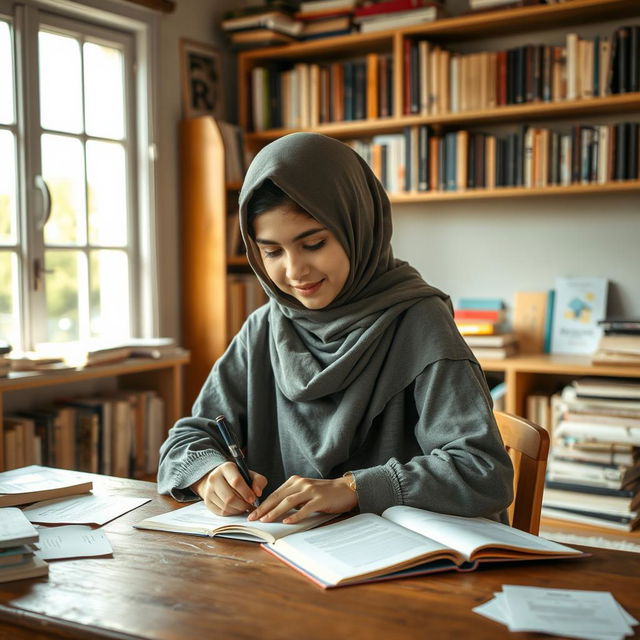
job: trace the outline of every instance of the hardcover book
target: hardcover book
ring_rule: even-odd
[[[394,506],[383,512],[382,516],[370,513],[364,513],[318,529],[295,534],[280,539],[264,548],[322,588],[328,588],[379,580],[391,579],[452,570],[473,571],[484,563],[584,557],[582,552],[484,518],[470,518],[437,513],[405,506]]]
[[[602,330],[597,323],[606,316],[608,282],[606,278],[600,277],[570,277],[568,278],[557,278],[551,346],[552,353],[581,354],[589,355],[595,351],[602,334]]]

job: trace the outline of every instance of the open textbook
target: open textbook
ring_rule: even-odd
[[[134,525],[137,528],[174,532],[213,537],[218,536],[257,542],[273,542],[280,538],[315,527],[331,519],[336,518],[336,514],[315,514],[296,524],[284,524],[280,522],[265,523],[258,521],[248,521],[246,515],[230,516],[219,516],[214,514],[207,509],[203,501],[199,501],[188,506],[166,513],[148,518]]]
[[[266,550],[285,562],[323,588],[451,570],[472,571],[481,563],[579,557],[589,555],[574,549],[484,518],[470,518],[441,514],[404,506],[394,506],[383,512],[382,516],[366,513],[315,530],[292,534],[263,546]]]

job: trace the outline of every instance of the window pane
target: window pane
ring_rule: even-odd
[[[40,89],[41,123],[44,128],[74,133],[82,133],[82,91],[80,46],[74,38],[40,31],[39,38]]]
[[[124,246],[127,241],[127,199],[125,150],[121,144],[104,142],[88,141],[86,149],[87,161],[89,227],[90,245]]]
[[[10,27],[8,23],[0,20],[0,123],[10,124],[14,122],[15,116],[14,104],[13,73],[12,41]]]
[[[13,252],[3,251],[0,254],[0,339],[7,341],[13,346],[18,346],[20,343],[20,335],[18,311],[18,278],[16,257]]]
[[[80,266],[79,261],[84,258],[80,252],[72,251],[49,250],[45,252],[45,267],[52,272],[46,274],[46,297],[48,325],[47,330],[49,342],[58,342],[78,340],[80,336],[79,325],[79,278]]]
[[[90,256],[90,292],[91,336],[104,338],[106,340],[115,340],[128,337],[130,333],[130,323],[129,310],[130,309],[128,263],[127,255],[123,251],[102,250],[92,252]]]
[[[42,172],[51,194],[52,208],[49,220],[45,227],[45,243],[50,244],[76,244],[83,241],[83,236],[85,209],[85,179],[82,143],[75,138],[45,134],[42,138]]]
[[[114,48],[91,43],[84,43],[85,108],[85,120],[86,132],[90,135],[118,139],[122,139],[124,135],[124,87],[123,58],[122,52]]]
[[[16,215],[16,167],[15,140],[12,132],[0,130],[0,244],[15,243]]]

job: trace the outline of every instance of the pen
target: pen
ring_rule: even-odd
[[[233,458],[234,461],[237,466],[240,473],[249,487],[251,487],[252,483],[248,468],[242,451],[238,445],[236,444],[226,423],[224,415],[220,415],[215,418],[215,423],[221,436]],[[259,506],[259,501],[257,497],[253,505],[255,507]]]

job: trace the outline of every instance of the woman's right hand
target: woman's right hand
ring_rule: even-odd
[[[250,471],[252,486],[247,486],[239,471],[237,466],[234,462],[228,461],[220,465],[192,485],[192,489],[203,499],[207,508],[215,514],[224,516],[241,514],[252,510],[257,497],[260,497],[268,481],[263,475]]]

